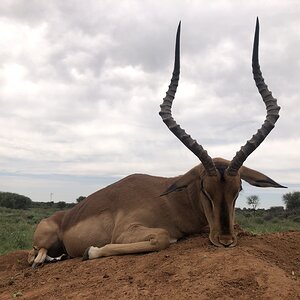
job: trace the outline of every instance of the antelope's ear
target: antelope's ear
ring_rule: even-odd
[[[165,192],[160,195],[161,196],[163,196],[173,192],[178,191],[182,189],[187,187],[189,184],[195,180],[200,177],[199,166],[196,166],[185,174],[179,177],[178,178],[174,183],[167,188]]]
[[[240,170],[241,178],[250,184],[254,186],[261,187],[266,187],[283,188],[287,188],[277,183],[273,180],[267,176],[255,170],[242,166]]]

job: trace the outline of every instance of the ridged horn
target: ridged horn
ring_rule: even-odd
[[[173,72],[170,85],[162,104],[160,105],[161,109],[159,113],[163,121],[174,135],[190,150],[197,156],[202,163],[206,171],[209,176],[217,176],[217,171],[212,159],[208,154],[206,150],[187,134],[184,129],[181,128],[172,117],[171,109],[178,85],[180,72],[180,39],[181,21],[178,26],[176,37],[175,54],[175,59]]]
[[[260,129],[253,135],[251,139],[247,141],[245,145],[238,151],[233,159],[227,169],[227,175],[235,176],[242,165],[249,155],[259,146],[274,127],[276,122],[279,117],[279,112],[280,108],[277,104],[277,101],[272,95],[264,81],[260,68],[258,56],[259,40],[259,22],[258,17],[256,21],[256,26],[254,40],[252,60],[252,70],[254,79],[259,92],[265,104],[267,112],[265,121]]]

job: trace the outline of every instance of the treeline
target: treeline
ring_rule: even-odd
[[[56,202],[52,201],[48,202],[34,202],[32,201],[30,208],[46,208],[44,209],[51,208],[56,208],[60,210],[63,209],[70,208],[76,205],[76,203],[67,203],[63,201]]]
[[[263,216],[265,220],[269,220],[275,217],[284,218],[286,218],[296,216],[300,216],[300,207],[290,209],[286,209],[282,206],[277,206],[275,207],[270,207],[269,209],[265,209],[261,208],[261,209],[246,208],[240,209],[242,208],[235,208],[236,213],[241,214],[242,214],[247,217],[254,216],[252,215],[259,216]]]
[[[73,207],[76,203],[67,203],[63,201],[55,202],[52,201],[48,202],[35,202],[30,199],[30,198],[23,195],[20,195],[16,193],[4,192],[0,192],[0,207],[4,207],[14,209],[23,209],[25,210],[31,208],[54,208],[59,210]]]

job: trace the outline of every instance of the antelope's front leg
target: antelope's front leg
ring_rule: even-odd
[[[116,241],[116,243],[108,244],[102,247],[92,247],[87,248],[83,256],[83,260],[92,259],[108,256],[117,255],[139,253],[157,251],[167,248],[170,244],[171,240],[169,234],[166,230],[158,228],[149,228],[141,226],[137,226],[128,230],[120,235],[120,236]]]
[[[31,267],[34,268],[41,264],[46,260],[47,254],[47,249],[43,248],[37,249],[35,246],[34,249],[29,252],[28,257],[28,263],[33,266]]]

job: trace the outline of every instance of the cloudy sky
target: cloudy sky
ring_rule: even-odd
[[[170,133],[158,115],[159,108],[168,86],[173,66],[175,33],[179,20],[182,20],[181,78],[173,110],[174,117],[211,155],[231,159],[235,153],[260,127],[265,117],[264,105],[256,89],[251,72],[251,54],[256,15],[260,17],[260,63],[265,80],[282,109],[275,128],[264,142],[247,160],[245,165],[265,173],[276,181],[289,187],[285,190],[251,188],[246,184],[237,205],[243,208],[247,195],[256,194],[261,197],[261,207],[282,205],[281,194],[300,189],[300,136],[299,132],[300,60],[300,1],[221,1],[178,0],[156,1],[120,1],[88,0],[84,1],[0,0],[0,190],[23,194],[35,201],[60,201],[73,202],[81,195],[87,195],[131,173],[143,173],[165,176],[174,176],[184,173],[198,163],[198,159]]]

